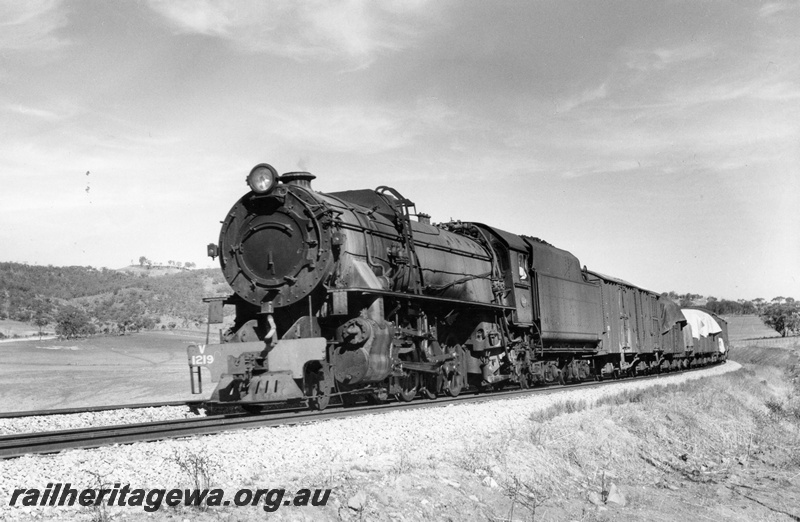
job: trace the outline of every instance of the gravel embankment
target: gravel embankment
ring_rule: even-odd
[[[192,475],[181,469],[179,459],[200,458],[209,464],[212,485],[232,491],[244,487],[280,488],[321,487],[348,470],[391,470],[433,461],[454,460],[484,450],[480,444],[485,438],[501,433],[514,434],[520,420],[561,401],[585,401],[590,404],[603,397],[657,385],[677,384],[688,380],[715,376],[740,369],[740,364],[730,361],[724,365],[686,374],[666,375],[648,381],[624,381],[597,388],[570,390],[544,395],[409,411],[399,411],[290,427],[254,429],[186,439],[136,444],[90,450],[75,450],[48,456],[29,456],[0,462],[0,502],[6,506],[15,487],[43,487],[50,482],[71,482],[73,486],[96,487],[98,482],[130,484],[132,488],[162,487],[167,488],[194,487]],[[71,513],[86,513],[86,508],[15,508],[0,511],[0,518],[16,519],[37,513],[47,518],[67,516]],[[113,508],[129,514],[131,508]]]
[[[163,421],[198,417],[188,406],[165,406],[161,407],[124,409],[57,415],[38,416],[11,418],[0,418],[0,435],[54,431],[92,427]]]

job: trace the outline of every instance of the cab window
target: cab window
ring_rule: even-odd
[[[527,254],[522,253],[518,253],[518,265],[519,275],[520,281],[525,282],[528,280],[527,261]]]

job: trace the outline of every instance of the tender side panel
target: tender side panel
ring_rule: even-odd
[[[560,343],[572,341],[583,343],[589,342],[594,343],[600,340],[600,335],[603,329],[600,308],[601,295],[597,285],[569,280],[542,274],[536,274],[536,281],[538,289],[538,309],[543,341],[559,341]]]

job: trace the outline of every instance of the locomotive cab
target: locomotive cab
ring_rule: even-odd
[[[533,308],[531,278],[529,274],[529,247],[520,236],[492,227],[478,223],[473,224],[482,230],[490,239],[490,243],[497,260],[496,263],[500,269],[503,287],[503,304],[514,308],[512,313],[514,325],[529,326],[533,323]]]

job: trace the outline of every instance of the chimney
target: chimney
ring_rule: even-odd
[[[298,172],[291,172],[285,173],[278,178],[283,184],[300,186],[312,192],[311,181],[317,177],[309,172],[300,171]]]

